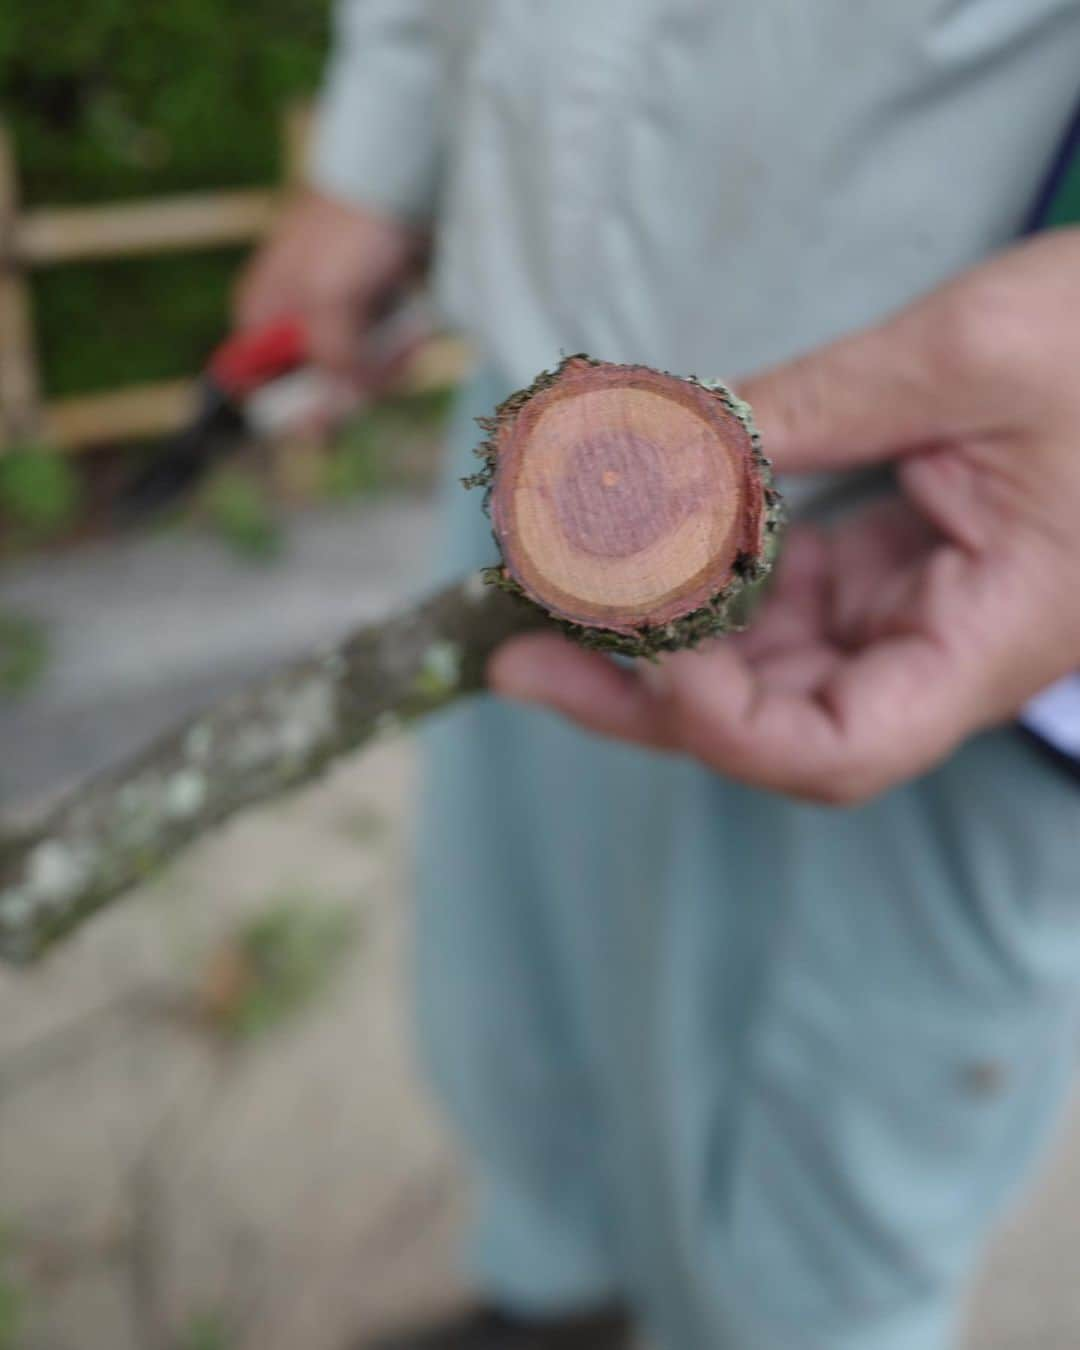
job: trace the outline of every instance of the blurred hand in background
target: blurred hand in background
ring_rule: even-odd
[[[259,250],[239,280],[234,299],[234,320],[240,329],[258,326],[292,315],[305,324],[314,364],[368,394],[380,393],[391,383],[412,345],[379,341],[379,324],[409,281],[417,275],[425,253],[426,237],[418,230],[361,206],[310,190],[286,210],[268,242]]]

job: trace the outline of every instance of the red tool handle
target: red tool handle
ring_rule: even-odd
[[[302,321],[293,317],[285,317],[259,328],[239,332],[222,343],[213,354],[208,365],[209,374],[216,384],[231,398],[241,398],[265,383],[305,364],[309,355],[307,335]]]

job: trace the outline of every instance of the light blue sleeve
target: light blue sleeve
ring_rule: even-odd
[[[443,48],[434,9],[439,0],[338,0],[334,49],[319,102],[311,170],[312,184],[323,191],[418,223],[432,214],[440,155],[440,110],[444,79]]]

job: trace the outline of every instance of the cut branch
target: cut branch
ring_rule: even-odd
[[[682,378],[640,366],[614,365],[575,355],[505,402],[483,424],[490,438],[479,450],[486,467],[471,482],[488,488],[487,502],[503,563],[493,579],[538,604],[587,645],[638,656],[691,646],[702,639],[742,625],[754,592],[770,572],[783,510],[748,407],[721,383]]]
[[[479,451],[485,466],[468,484],[483,486],[504,564],[449,588],[408,612],[360,630],[339,644],[256,682],[155,743],[129,764],[85,784],[20,834],[0,838],[0,957],[26,962],[101,906],[159,868],[184,845],[249,805],[269,800],[316,777],[331,762],[378,735],[481,689],[488,658],[508,637],[554,623],[585,645],[641,657],[679,648],[743,625],[771,570],[784,515],[747,406],[722,385],[573,357],[500,406]]]
[[[486,585],[478,574],[406,612],[358,631],[340,643],[263,678],[157,741],[132,761],[80,787],[29,828],[0,839],[0,956],[14,962],[28,961],[102,905],[158,869],[184,845],[246,807],[273,798],[318,776],[333,760],[418,717],[482,689],[487,658],[504,640],[549,622],[537,609]]]

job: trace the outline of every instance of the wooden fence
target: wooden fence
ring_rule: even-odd
[[[193,381],[183,380],[148,383],[112,391],[48,401],[43,394],[36,355],[30,281],[30,270],[51,265],[253,242],[264,235],[274,221],[284,197],[303,180],[310,121],[308,104],[288,107],[282,123],[284,179],[278,190],[227,191],[97,206],[21,209],[14,147],[8,130],[0,121],[0,451],[17,442],[36,441],[65,450],[77,450],[100,443],[166,433],[180,424],[192,408]],[[419,353],[410,384],[428,385],[456,378],[465,366],[463,350],[444,338]]]

